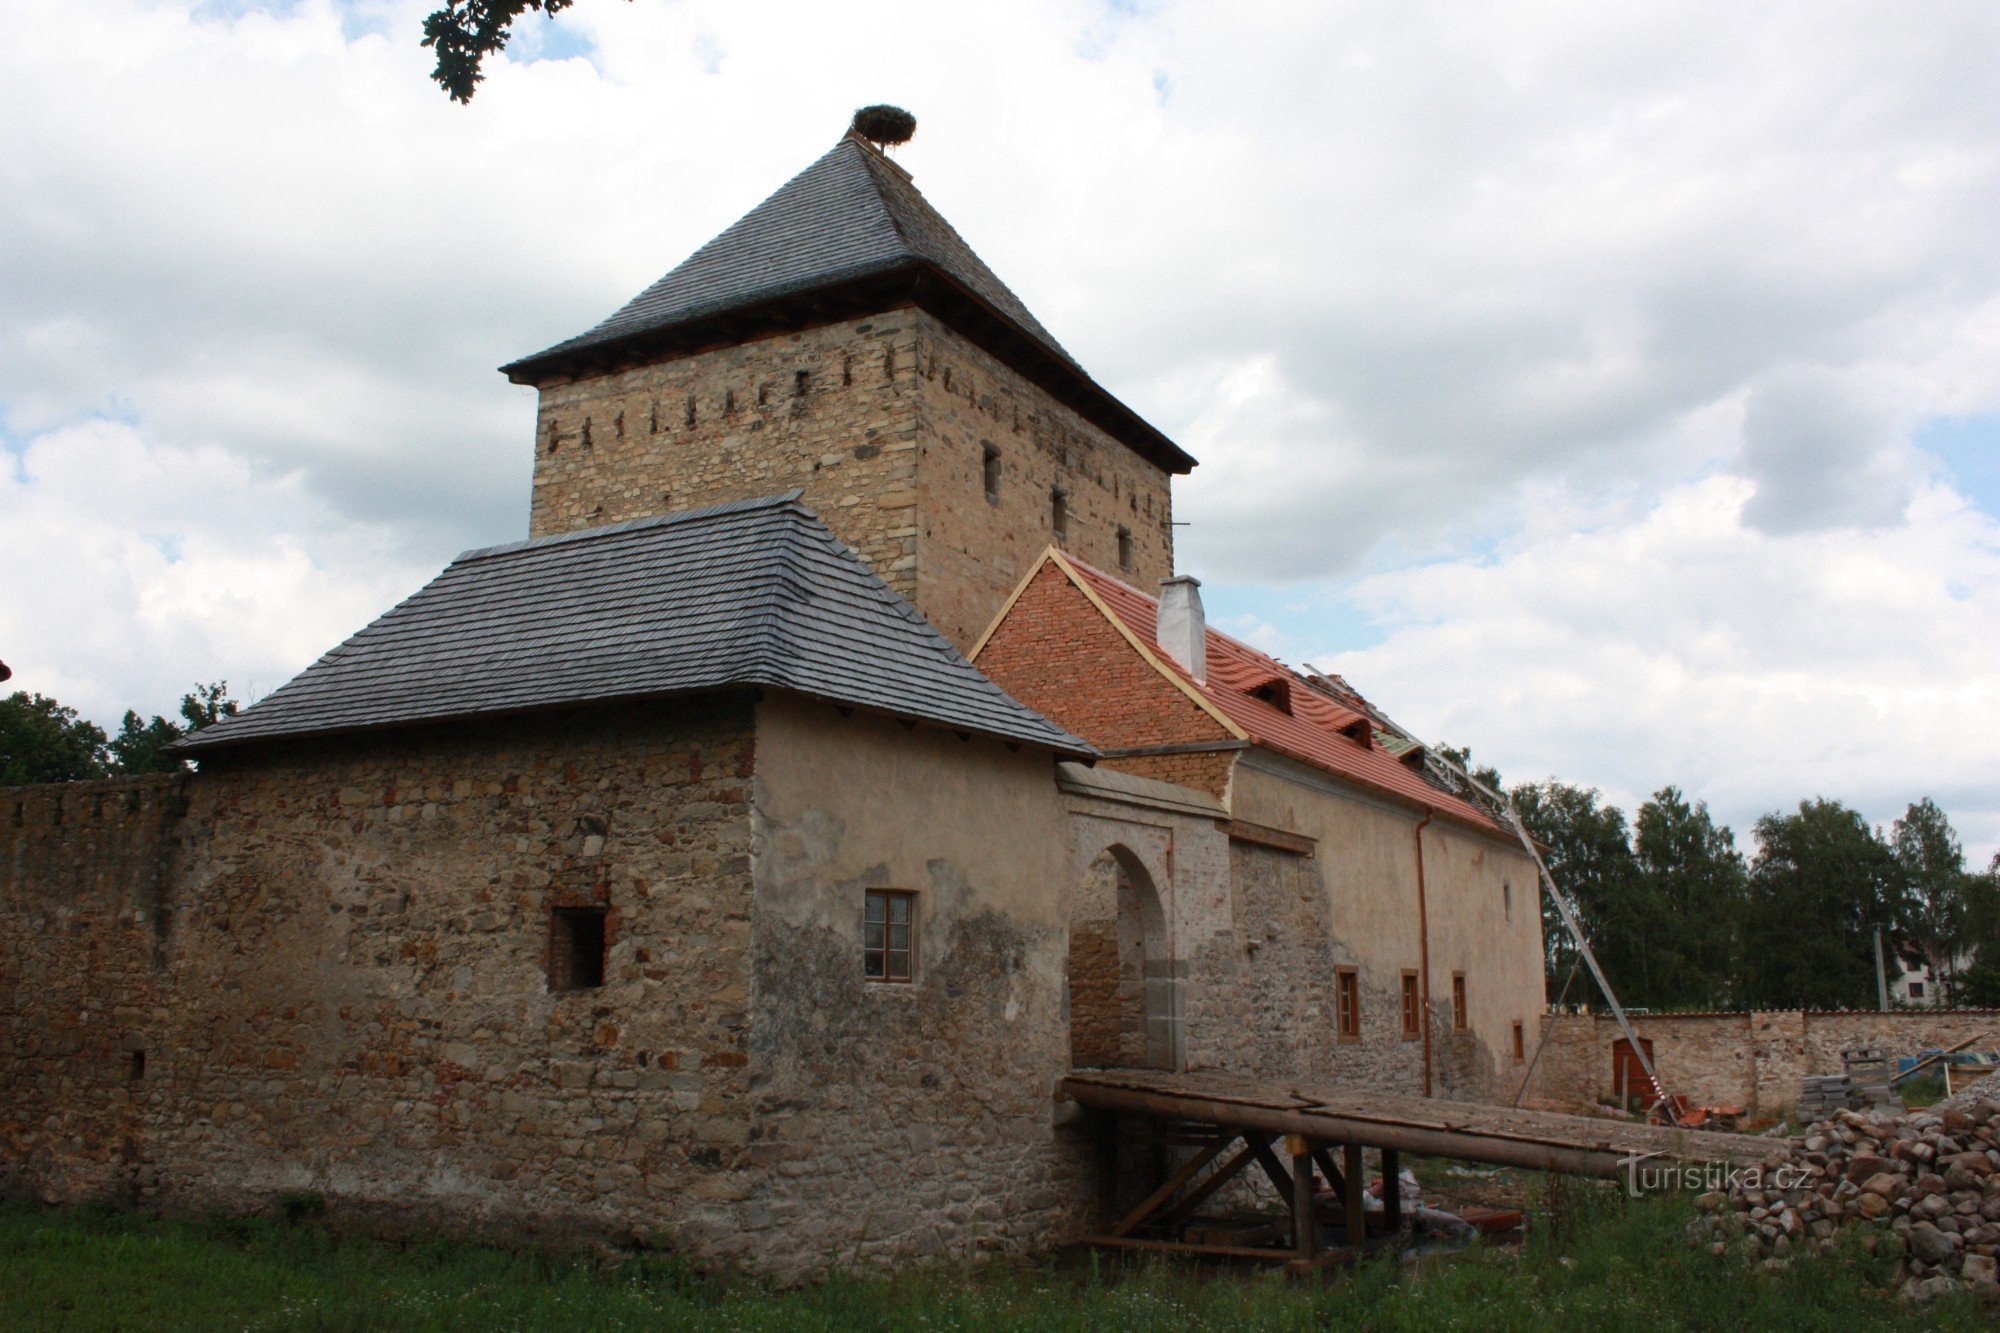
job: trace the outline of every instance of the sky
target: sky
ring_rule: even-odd
[[[451,104],[429,79],[420,1],[12,0],[0,61],[0,646],[16,680],[113,728],[125,707],[168,713],[193,681],[226,679],[241,698],[264,694],[435,573],[456,551],[525,534],[534,397],[493,368],[592,325],[827,149],[861,103],[904,104],[921,126],[899,157],[922,189],[1094,376],[1203,461],[1177,488],[1180,566],[1201,578],[1212,622],[1292,661],[1340,672],[1419,735],[1465,746],[1514,781],[1560,776],[1627,808],[1674,783],[1738,830],[1813,795],[1843,800],[1885,824],[1925,794],[1944,805],[1980,865],[2000,846],[2000,6],[1966,3],[1171,3],[1040,0],[981,6],[682,0],[582,0],[555,23],[531,15],[470,106]]]

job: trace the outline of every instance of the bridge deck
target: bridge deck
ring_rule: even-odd
[[[1062,1081],[1061,1092],[1085,1107],[1101,1111],[1146,1116],[1485,1163],[1611,1177],[1620,1175],[1633,1155],[1697,1163],[1748,1165],[1763,1161],[1784,1145],[1771,1138],[1658,1127],[1565,1114],[1352,1090],[1295,1081],[1265,1080],[1213,1072],[1183,1073],[1133,1069],[1075,1070]]]

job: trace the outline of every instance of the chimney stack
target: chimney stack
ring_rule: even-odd
[[[1199,581],[1191,576],[1179,575],[1162,582],[1157,621],[1156,639],[1161,649],[1184,668],[1197,681],[1206,681],[1206,630],[1204,609],[1199,593]]]

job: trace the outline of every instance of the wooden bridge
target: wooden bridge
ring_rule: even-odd
[[[1404,1152],[1506,1166],[1606,1177],[1619,1177],[1635,1158],[1743,1166],[1762,1161],[1781,1145],[1768,1138],[1663,1128],[1610,1120],[1211,1073],[1111,1069],[1074,1071],[1061,1082],[1060,1093],[1100,1116],[1108,1136],[1122,1116],[1148,1121],[1153,1143],[1195,1151],[1162,1176],[1141,1202],[1121,1212],[1115,1207],[1118,1184],[1115,1140],[1107,1140],[1103,1161],[1104,1228],[1088,1242],[1109,1248],[1155,1250],[1227,1258],[1285,1262],[1294,1273],[1352,1260],[1370,1247],[1391,1242],[1403,1226],[1399,1157]],[[1274,1237],[1253,1229],[1236,1236],[1199,1212],[1218,1191],[1254,1165],[1286,1201],[1290,1222]],[[1379,1150],[1381,1211],[1372,1215],[1364,1205],[1366,1147]]]

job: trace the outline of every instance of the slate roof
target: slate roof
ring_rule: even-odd
[[[944,273],[1073,368],[1076,362],[914,186],[906,173],[851,133],[766,200],[594,328],[504,370],[793,295],[896,271],[932,267]]]
[[[943,314],[954,326],[1051,391],[1058,398],[1169,471],[1185,475],[1196,460],[1093,380],[915,187],[907,172],[851,132],[783,187],[598,325],[566,341],[500,368],[517,383],[531,383],[543,374],[574,370],[573,360],[631,345],[689,338],[695,346],[719,335],[713,323],[729,315],[786,321],[813,316],[780,313],[789,307],[883,309],[912,300]]]
[[[732,687],[773,687],[1088,758],[1092,748],[1010,697],[977,669],[790,493],[466,552],[424,587],[250,708],[188,737],[173,749],[195,756],[238,743]]]
[[[1374,719],[1325,695],[1285,664],[1209,626],[1206,630],[1206,679],[1197,681],[1157,645],[1158,599],[1067,554],[1051,551],[1048,557],[1151,652],[1160,671],[1167,672],[1202,699],[1243,739],[1372,789],[1426,806],[1461,822],[1512,838],[1513,833],[1477,804],[1437,787],[1395,754],[1376,744]],[[1289,712],[1250,692],[1275,680],[1288,686]]]

